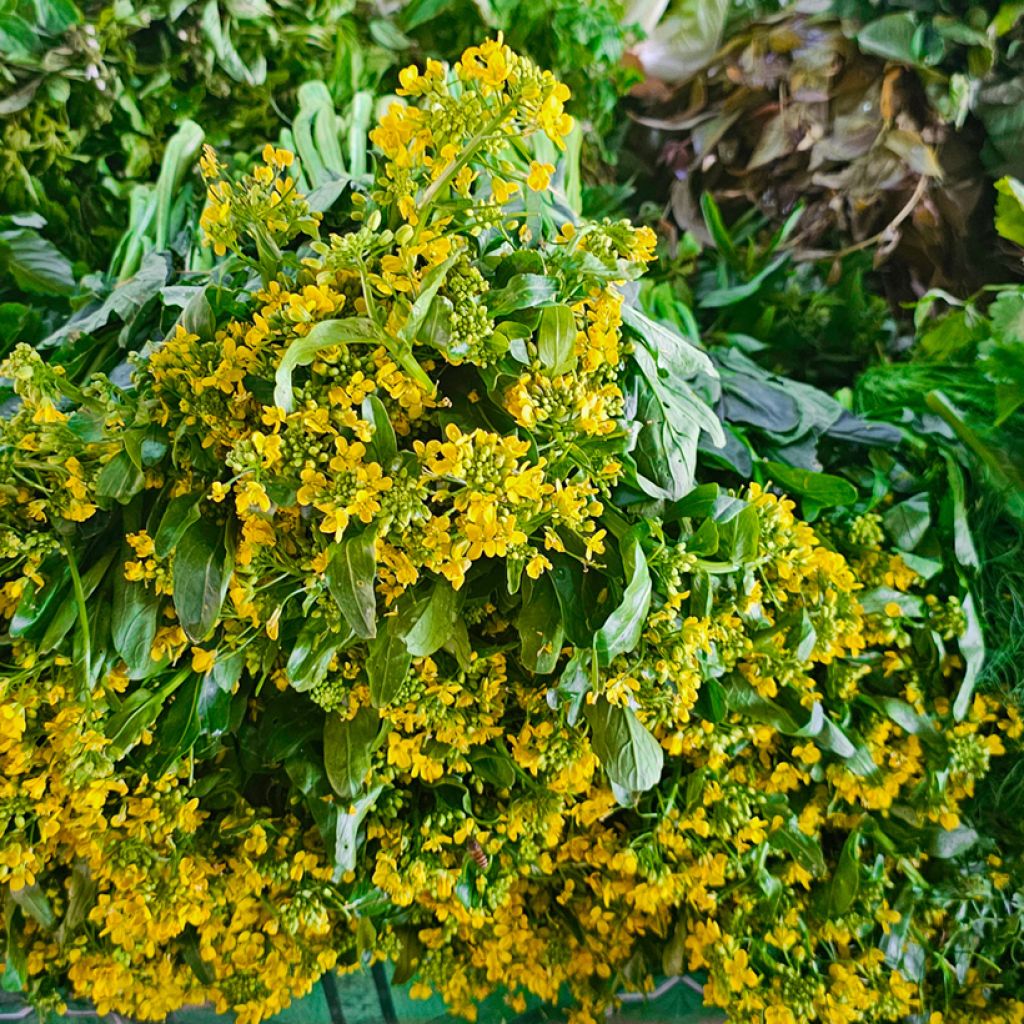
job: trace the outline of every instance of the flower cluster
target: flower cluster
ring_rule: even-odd
[[[418,994],[436,989],[465,1016],[498,987],[514,1008],[570,990],[580,1024],[596,1021],[623,986],[649,990],[660,972],[707,971],[706,998],[737,1022],[871,1024],[929,1012],[991,1024],[1024,1021],[1011,964],[994,960],[980,904],[1014,906],[1024,882],[1021,860],[971,828],[973,788],[1024,729],[1015,711],[973,691],[970,607],[891,548],[869,499],[812,527],[774,490],[701,485],[675,496],[689,445],[714,416],[686,383],[703,354],[631,308],[624,283],[640,275],[654,248],[650,233],[613,222],[552,223],[521,200],[554,173],[528,146],[538,132],[557,144],[570,129],[562,86],[497,40],[468,50],[458,64],[402,73],[408,105],[394,104],[373,135],[382,157],[375,188],[354,205],[356,231],[323,237],[274,148],[249,179],[232,185],[209,153],[206,231],[224,258],[204,316],[185,316],[136,363],[130,389],[100,378],[79,389],[22,347],[4,364],[22,404],[0,428],[0,457],[12,483],[0,489],[0,611],[9,618],[0,686],[0,883],[11,892],[7,969],[43,1006],[88,993],[99,1007],[150,1020],[206,998],[249,1023],[279,1009],[327,970],[385,956],[416,966]],[[954,918],[958,984],[945,991]]]

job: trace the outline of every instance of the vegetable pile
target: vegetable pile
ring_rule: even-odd
[[[616,145],[658,128],[650,94],[628,101],[638,128],[616,120],[613,96],[636,76],[617,63],[643,17],[601,4],[604,22],[558,5],[552,36],[508,3],[511,40],[581,68],[584,53],[615,68],[585,101],[499,33],[448,64],[434,56],[464,32],[450,5],[412,3],[376,20],[345,4],[346,56],[333,75],[304,83],[303,21],[290,9],[238,12],[237,47],[209,4],[201,22],[217,61],[189,73],[251,77],[244,88],[203,94],[154,135],[153,164],[99,186],[99,162],[20,177],[46,188],[107,189],[109,238],[57,234],[39,190],[0,220],[0,325],[0,621],[0,885],[5,913],[0,982],[46,1011],[86,998],[98,1011],[152,1021],[201,1002],[255,1024],[307,993],[323,974],[390,960],[395,980],[469,1018],[496,991],[512,1010],[568,1000],[573,1021],[595,1024],[625,991],[652,992],[662,977],[693,971],[728,1021],[767,1024],[1023,1024],[1021,715],[1024,288],[978,266],[973,295],[957,294],[940,267],[916,263],[929,226],[916,212],[850,226],[800,146],[762,123],[753,176],[782,167],[811,210],[728,191],[741,110],[761,94],[733,92],[732,53],[749,73],[763,31],[776,32],[779,76],[827,49],[823,90],[875,59],[890,17],[946,31],[941,15],[841,10],[867,28],[764,12],[710,26],[724,63],[691,85],[695,122],[668,113],[672,132],[719,121],[700,187],[684,174],[657,202],[657,175],[615,184]],[[914,209],[937,198],[905,118],[842,150],[843,120],[830,109],[833,170],[859,174],[886,149],[901,205],[911,168]],[[992,199],[1003,270],[1024,243],[1024,185],[1006,176]],[[954,115],[901,71],[920,131],[957,131]],[[26,85],[19,63],[17,117],[61,98],[60,78]],[[889,289],[918,295],[910,314],[887,302],[875,271],[885,258],[900,268]],[[119,103],[97,111],[108,142],[139,85],[119,77]],[[958,34],[918,58],[927,67],[948,60],[955,99]],[[284,126],[269,103],[278,67],[296,115]],[[995,67],[1013,66],[1012,23],[990,39]],[[685,165],[707,140],[695,130],[675,152]],[[130,44],[136,54],[166,31],[161,21]],[[392,75],[393,54],[411,48],[420,59]],[[230,148],[243,122],[256,151]],[[672,59],[704,68],[692,49]]]

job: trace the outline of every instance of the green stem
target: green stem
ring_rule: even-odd
[[[443,172],[425,191],[419,213],[419,219],[414,237],[418,237],[420,231],[426,220],[426,215],[439,194],[472,158],[479,145],[497,129],[507,116],[512,106],[510,102],[503,106],[495,117],[468,141],[457,159],[449,163]]]
[[[92,672],[90,631],[86,603],[86,598],[80,575],[75,561],[69,548],[65,546],[65,555],[68,562],[77,608],[77,614],[82,635],[82,660],[84,664],[84,677],[87,689],[91,691],[91,676]]]

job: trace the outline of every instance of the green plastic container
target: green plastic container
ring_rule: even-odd
[[[427,1000],[414,1000],[409,997],[409,986],[391,986],[391,968],[378,965],[371,969],[344,975],[326,975],[310,994],[269,1020],[267,1024],[462,1024],[462,1019],[448,1015],[444,1002],[437,996]],[[660,1022],[664,1024],[719,1024],[724,1019],[718,1011],[704,1009],[699,983],[688,976],[664,980],[650,997],[628,995],[620,1008],[609,1017],[610,1024],[627,1024],[631,1022]],[[566,1020],[564,1007],[537,1003],[518,1015],[511,1012],[498,994],[479,1005],[478,1024],[541,1024]],[[232,1018],[201,1006],[171,1014],[166,1024],[232,1024]],[[0,1024],[22,1021],[35,1024],[35,1013],[15,994],[0,993]],[[126,1024],[125,1018],[113,1015],[101,1019],[86,1004],[70,1004],[67,1018],[50,1015],[45,1024],[64,1024],[80,1020],[88,1024],[100,1020],[114,1024]]]

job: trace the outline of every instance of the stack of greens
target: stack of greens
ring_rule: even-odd
[[[513,1008],[569,994],[581,1023],[663,974],[704,971],[706,999],[738,1023],[1022,1022],[1021,656],[1024,652],[1024,286],[1024,185],[1006,176],[991,190],[982,175],[1013,171],[1021,5],[956,9],[845,4],[832,15],[712,3],[535,5],[520,2],[224,6],[12,6],[0,18],[8,170],[0,228],[0,877],[6,917],[2,985],[50,1008],[73,996],[145,1020],[203,1000],[257,1022],[329,972],[388,957],[417,996],[436,990],[460,1013],[500,988]],[[561,71],[576,95],[507,42]],[[492,27],[506,38],[470,45]]]

